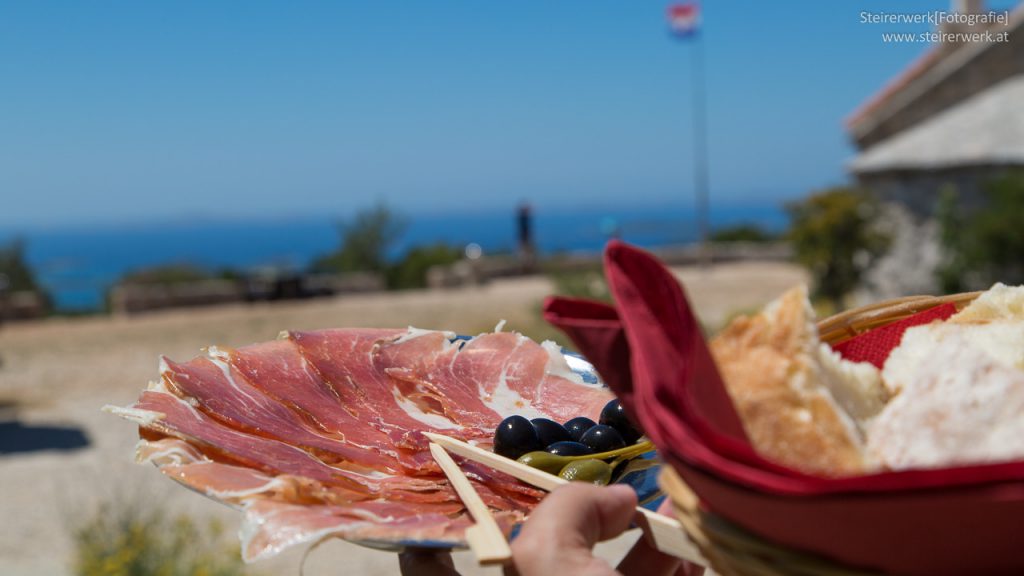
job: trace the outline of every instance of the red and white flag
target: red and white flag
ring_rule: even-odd
[[[668,9],[668,16],[671,33],[679,37],[689,37],[697,32],[700,24],[700,9],[697,2],[683,2],[670,5]]]

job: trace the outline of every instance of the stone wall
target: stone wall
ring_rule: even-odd
[[[888,202],[883,205],[882,215],[878,223],[879,227],[891,237],[890,250],[870,268],[863,278],[861,287],[854,294],[855,302],[862,304],[909,295],[940,293],[935,271],[942,261],[942,253],[939,240],[940,226],[933,217],[921,217],[915,214],[904,204]]]
[[[984,189],[988,182],[1021,167],[995,166],[978,166],[934,171],[911,171],[879,173],[860,178],[859,184],[875,193],[884,204],[884,215],[879,224],[894,238],[890,250],[867,275],[857,295],[858,300],[866,302],[915,294],[937,294],[940,290],[935,274],[944,257],[939,239],[941,230],[936,218],[937,203],[944,190],[950,188],[956,191],[958,203],[954,209],[962,215],[982,207],[986,200]]]
[[[1005,175],[1014,168],[1006,166],[973,166],[936,170],[909,170],[862,174],[858,176],[858,185],[873,192],[881,201],[903,204],[918,220],[933,217],[937,200],[944,189],[951,187],[957,191],[960,210],[968,211],[981,207],[984,201],[983,189],[987,182]]]

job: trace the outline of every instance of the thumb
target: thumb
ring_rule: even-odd
[[[594,573],[615,573],[604,561],[593,558],[592,549],[597,542],[617,536],[628,528],[635,514],[636,496],[632,488],[623,485],[604,487],[581,483],[572,483],[557,489],[545,498],[530,516],[512,546],[515,563],[521,575],[559,574]]]

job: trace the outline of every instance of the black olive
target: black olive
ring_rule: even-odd
[[[515,459],[526,453],[543,449],[534,427],[530,421],[519,415],[506,418],[501,422],[496,430],[494,438],[494,451],[503,456]]]
[[[569,433],[562,425],[552,420],[544,418],[535,418],[531,420],[542,446],[548,446],[557,442],[572,440]]]
[[[618,399],[614,399],[606,404],[601,413],[599,420],[599,424],[610,426],[616,429],[620,434],[627,445],[635,443],[643,434],[638,427],[634,425],[626,413],[621,403]]]
[[[585,417],[576,417],[566,422],[564,426],[569,433],[572,440],[578,442],[584,433],[597,424],[592,420]]]
[[[619,449],[626,445],[621,435],[612,427],[605,425],[596,425],[584,433],[580,441],[598,453]]]
[[[579,456],[592,454],[593,450],[588,446],[579,442],[567,441],[560,441],[547,446],[546,451],[552,454],[563,456]]]

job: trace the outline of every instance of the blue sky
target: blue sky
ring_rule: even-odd
[[[194,217],[265,218],[340,215],[382,200],[411,214],[508,209],[525,198],[541,209],[563,209],[579,205],[678,204],[692,201],[689,46],[667,36],[664,2],[612,0],[564,1],[308,2],[61,2],[0,1],[0,229],[160,221]],[[704,40],[707,59],[712,203],[773,202],[846,180],[842,165],[852,154],[841,119],[926,48],[923,44],[883,44],[881,31],[925,31],[927,27],[858,24],[860,10],[893,10],[885,0],[833,2],[704,2]],[[899,11],[943,9],[945,1],[900,1]]]

